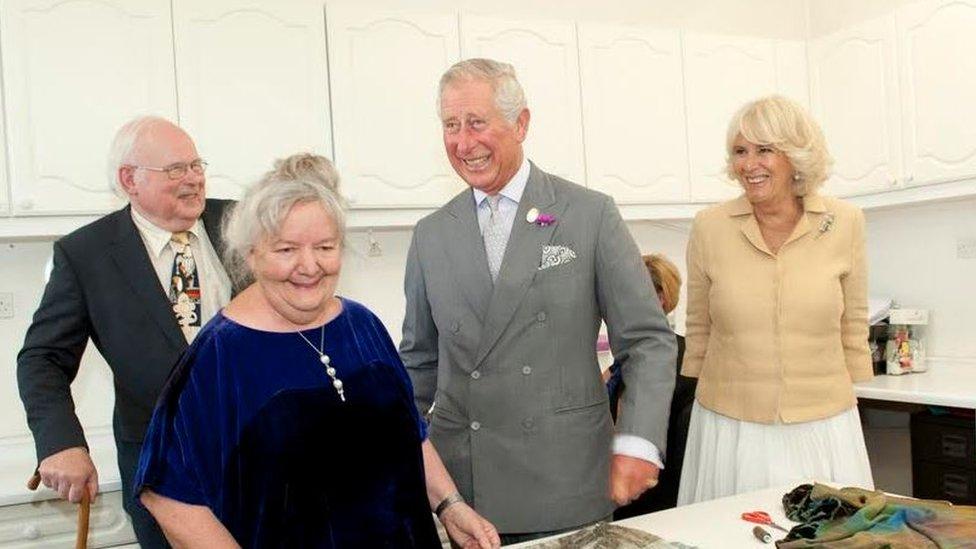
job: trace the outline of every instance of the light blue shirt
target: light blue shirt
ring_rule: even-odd
[[[523,156],[523,160],[519,169],[512,178],[498,193],[502,197],[499,201],[499,211],[505,224],[505,234],[510,235],[520,201],[526,187],[530,170],[530,164],[527,157]],[[478,218],[479,228],[483,234],[488,221],[491,215],[487,193],[477,189],[472,189]]]

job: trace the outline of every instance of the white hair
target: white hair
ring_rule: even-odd
[[[345,233],[345,217],[342,198],[334,191],[338,183],[338,175],[330,162],[321,156],[316,163],[322,170],[320,174],[297,173],[292,169],[293,163],[288,158],[275,164],[276,168],[266,174],[256,183],[249,188],[240,202],[236,204],[224,220],[223,231],[226,246],[224,255],[227,271],[237,289],[242,289],[254,281],[253,273],[247,263],[247,256],[259,243],[278,234],[288,213],[295,204],[311,202],[320,204],[337,225],[341,244]]]
[[[527,106],[524,91],[516,76],[515,69],[511,64],[483,58],[473,58],[460,61],[449,68],[440,79],[437,103],[438,115],[441,108],[441,99],[446,88],[453,83],[464,80],[477,80],[489,82],[494,93],[494,99],[496,106],[509,123],[514,123],[519,115]]]
[[[734,168],[734,143],[738,134],[751,143],[772,146],[788,158],[794,170],[795,176],[791,186],[795,196],[803,196],[816,191],[829,176],[833,160],[829,153],[824,135],[818,124],[804,107],[792,100],[780,95],[770,95],[747,103],[736,112],[729,125],[726,138],[727,159],[726,170],[730,179],[737,180]]]
[[[107,174],[109,182],[109,188],[117,195],[122,198],[129,199],[119,180],[118,171],[120,167],[130,164],[137,148],[141,145],[140,141],[146,131],[159,124],[170,124],[176,126],[172,122],[162,117],[149,115],[135,117],[123,125],[116,133],[110,145],[107,161]]]

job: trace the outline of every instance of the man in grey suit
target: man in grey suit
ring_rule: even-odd
[[[530,116],[512,66],[487,59],[470,59],[454,65],[441,78],[439,104],[446,152],[454,169],[471,187],[417,224],[407,260],[405,287],[407,305],[400,352],[413,381],[418,408],[430,414],[430,435],[465,500],[497,527],[504,543],[523,541],[597,522],[656,483],[666,440],[666,428],[674,379],[675,343],[635,244],[610,197],[545,173],[525,158],[522,149]],[[622,362],[625,390],[615,431],[594,348],[602,320],[606,321],[615,358]]]

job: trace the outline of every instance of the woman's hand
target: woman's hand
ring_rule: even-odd
[[[464,502],[459,502],[451,505],[442,511],[439,518],[447,531],[453,545],[465,549],[491,549],[500,547],[500,539],[495,527]]]

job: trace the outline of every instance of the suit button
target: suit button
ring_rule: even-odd
[[[456,333],[458,332],[460,328],[460,323],[457,321],[452,322],[452,323],[450,328],[452,332]]]
[[[526,365],[522,367],[522,371],[523,375],[529,375],[532,373],[532,369],[530,366]]]
[[[480,371],[476,370],[470,373],[471,378],[477,380],[478,378],[479,380],[481,376]]]
[[[537,314],[537,318],[538,322],[543,322],[546,320],[547,316],[545,312],[540,312]]]
[[[476,431],[480,429],[481,425],[478,421],[471,421],[470,426],[471,430]]]
[[[522,421],[522,426],[526,429],[532,429],[534,425],[534,421],[533,418],[527,418]]]

